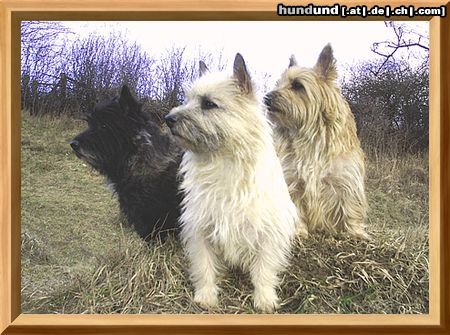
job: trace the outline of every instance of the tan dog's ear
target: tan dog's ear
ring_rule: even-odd
[[[209,70],[206,65],[201,59],[199,62],[199,77],[201,77],[208,72],[209,72]]]
[[[249,94],[253,92],[253,89],[251,79],[246,67],[245,62],[241,54],[237,53],[235,57],[233,69],[233,72],[234,76],[238,81],[240,87],[244,93]]]
[[[291,68],[289,67],[297,66],[297,62],[295,56],[293,55],[291,55],[289,62],[289,66],[287,67]]]
[[[317,62],[315,66],[314,65],[314,70],[326,81],[330,82],[336,80],[337,76],[336,61],[333,55],[333,51],[331,45],[327,44],[323,49],[320,54]]]

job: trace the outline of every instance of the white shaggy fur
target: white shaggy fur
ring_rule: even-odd
[[[254,306],[262,311],[270,312],[279,305],[275,289],[278,284],[277,274],[287,265],[291,242],[296,229],[305,234],[306,228],[299,223],[297,210],[290,198],[280,163],[273,145],[271,129],[253,93],[250,80],[241,55],[236,55],[233,77],[208,73],[198,79],[187,92],[187,100],[184,105],[173,109],[170,114],[177,117],[177,122],[171,130],[186,150],[181,163],[180,173],[183,178],[181,189],[184,193],[181,218],[182,230],[181,235],[191,264],[190,273],[195,289],[195,301],[206,306],[215,306],[218,302],[218,291],[216,276],[221,268],[221,261],[233,266],[240,266],[250,273],[254,289]],[[205,96],[216,104],[217,108],[202,111],[201,100]],[[214,141],[216,135],[220,138],[219,142]]]

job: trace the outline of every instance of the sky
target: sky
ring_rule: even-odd
[[[186,53],[197,57],[201,53],[217,53],[222,52],[222,58],[230,67],[237,52],[242,54],[250,71],[259,74],[267,73],[271,77],[276,78],[288,66],[290,54],[294,54],[299,65],[310,67],[314,65],[321,50],[327,43],[331,43],[339,69],[342,73],[347,66],[360,61],[373,59],[377,57],[370,49],[373,43],[392,39],[394,35],[391,28],[386,27],[384,21],[267,21],[263,22],[233,21],[229,22],[217,21],[176,21],[90,22],[62,22],[78,36],[85,36],[92,32],[106,35],[112,30],[123,32],[131,43],[135,41],[152,55],[159,56],[172,47],[186,47]],[[403,24],[428,37],[429,21],[404,21]]]

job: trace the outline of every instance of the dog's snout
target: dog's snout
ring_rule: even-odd
[[[264,103],[267,107],[271,107],[272,104],[273,92],[269,92],[269,93],[265,95],[263,99]]]
[[[75,140],[72,140],[70,143],[70,145],[74,151],[78,151],[80,147],[80,145],[79,141]]]
[[[168,127],[171,128],[173,127],[177,120],[176,116],[172,114],[169,114],[165,116],[165,121]]]

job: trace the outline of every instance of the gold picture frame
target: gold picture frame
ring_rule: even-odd
[[[4,334],[85,334],[146,334],[153,333],[176,334],[230,333],[263,334],[283,333],[288,334],[450,334],[450,243],[449,210],[450,148],[449,144],[450,122],[449,98],[450,86],[450,19],[437,17],[419,18],[415,19],[428,19],[430,23],[430,94],[429,155],[430,177],[429,181],[430,199],[430,248],[429,257],[430,275],[429,298],[429,314],[417,315],[176,315],[45,315],[20,314],[20,205],[21,201],[20,148],[20,21],[26,20],[241,20],[323,20],[331,17],[278,17],[276,11],[277,1],[263,0],[238,2],[214,1],[202,2],[189,0],[153,1],[138,0],[124,1],[91,0],[87,1],[58,0],[0,0],[0,245],[0,331]],[[447,14],[450,9],[449,4],[441,1],[412,1],[407,5],[422,6],[446,6]],[[363,2],[367,5],[402,5],[398,2]],[[344,5],[353,6],[363,4],[356,1],[346,1]],[[305,0],[291,5],[309,4]],[[390,20],[403,19],[391,16]]]

